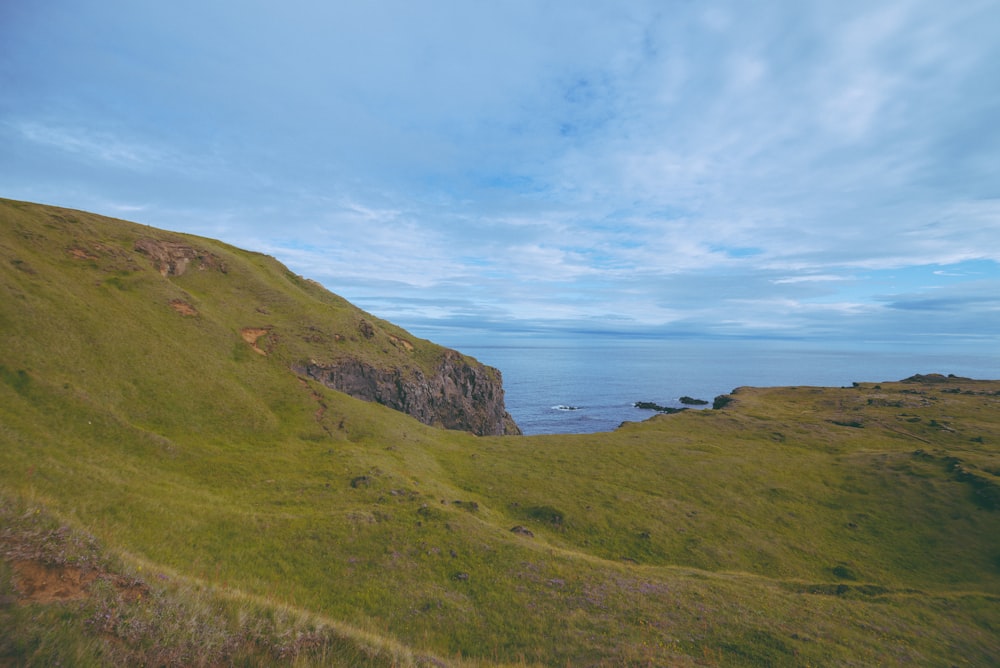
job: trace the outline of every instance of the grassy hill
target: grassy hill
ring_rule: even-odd
[[[588,665],[996,665],[1000,654],[1000,383],[933,376],[844,388],[740,388],[722,409],[665,415],[600,435],[482,436],[430,427],[405,414],[342,394],[291,370],[296,360],[354,356],[378,367],[434,368],[443,350],[373,317],[262,255],[86,213],[0,200],[0,664],[56,665]],[[138,238],[192,244],[204,252],[178,274],[135,246]]]

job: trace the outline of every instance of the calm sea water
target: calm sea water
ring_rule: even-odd
[[[850,386],[852,382],[899,380],[917,373],[943,373],[985,379],[1000,379],[1000,347],[987,346],[963,347],[954,351],[937,345],[911,346],[904,351],[890,344],[855,344],[851,347],[812,343],[750,340],[656,340],[621,337],[556,338],[501,335],[485,339],[481,336],[431,333],[426,337],[470,355],[502,371],[508,410],[526,434],[563,433],[587,433],[614,430],[624,421],[642,421],[655,413],[633,407],[636,401],[650,401],[664,406],[681,407],[680,398],[684,395],[708,401],[739,386]]]

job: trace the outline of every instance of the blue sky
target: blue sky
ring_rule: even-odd
[[[0,196],[73,207],[215,238],[268,253],[373,313],[419,332],[451,327],[538,332],[644,332],[658,335],[797,337],[881,341],[996,342],[1000,335],[1000,7],[996,0],[770,1],[409,1],[331,2],[42,0],[0,3]]]

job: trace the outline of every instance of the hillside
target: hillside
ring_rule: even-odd
[[[502,407],[499,373],[373,317],[268,258],[223,244],[75,211],[0,199],[0,664],[27,665],[587,665],[996,665],[1000,655],[1000,382],[927,375],[900,382],[860,382],[849,388],[739,388],[715,409],[664,415],[602,434],[519,437]]]
[[[296,275],[270,257],[241,250],[213,241],[74,211],[0,200],[0,218],[4,226],[0,249],[4,259],[6,326],[22,348],[8,351],[40,373],[56,362],[46,354],[56,350],[74,361],[56,372],[74,378],[74,387],[101,395],[126,390],[165,413],[144,418],[164,425],[209,408],[189,401],[234,382],[243,387],[244,400],[223,410],[264,414],[270,410],[260,403],[270,387],[255,391],[249,358],[269,357],[268,370],[284,369],[284,383],[297,375],[410,414],[428,424],[486,434],[520,433],[504,407],[500,372],[450,350],[416,338],[396,326],[369,315],[309,280]],[[106,396],[117,408],[127,411],[131,403],[121,396]],[[177,367],[196,364],[202,373],[184,374]],[[183,383],[164,383],[163,378],[180,374]],[[318,419],[324,431],[334,428]],[[170,396],[155,396],[185,388]]]

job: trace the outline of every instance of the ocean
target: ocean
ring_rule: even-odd
[[[899,380],[917,373],[942,373],[984,379],[1000,379],[1000,347],[983,344],[950,348],[940,344],[898,346],[886,343],[830,343],[744,339],[722,340],[663,339],[597,336],[563,337],[498,334],[487,336],[442,331],[419,334],[502,370],[507,408],[525,434],[588,433],[615,430],[623,421],[642,421],[656,413],[634,407],[635,402],[652,402],[662,406],[681,408],[683,396],[710,401],[740,386],[850,386],[854,381],[877,382]]]

